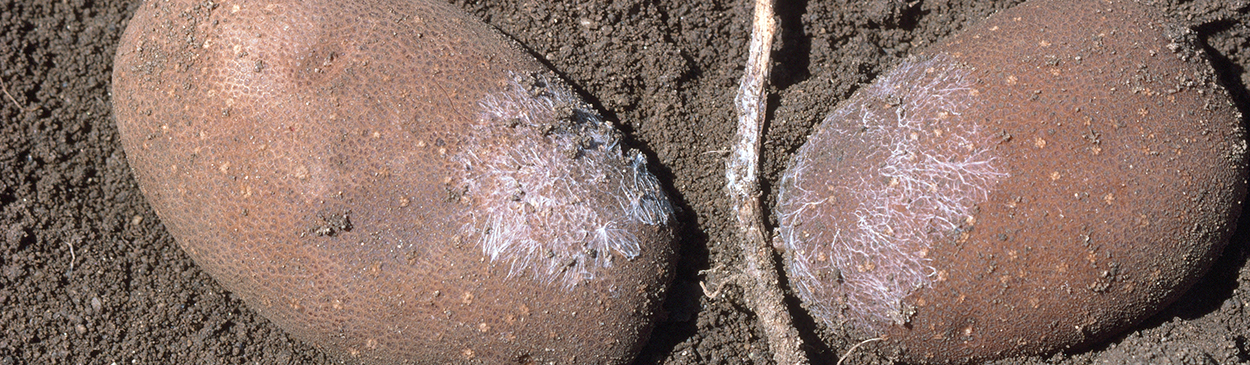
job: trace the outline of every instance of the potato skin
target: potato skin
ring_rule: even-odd
[[[878,350],[907,363],[965,363],[1086,346],[1113,335],[1161,310],[1191,286],[1220,254],[1235,224],[1245,192],[1245,138],[1239,115],[1185,29],[1167,22],[1154,10],[1131,1],[1033,0],[1001,13],[910,58],[838,107],[797,153],[782,182],[777,211],[790,281],[813,316],[862,339],[881,337]]]
[[[618,145],[619,135],[549,71],[493,29],[440,1],[243,1],[146,1],[131,19],[116,56],[112,95],[122,142],[139,186],[172,236],[205,271],[283,329],[334,352],[370,363],[576,363],[617,364],[629,362],[646,339],[672,270],[672,208],[656,180],[646,171],[645,158]]]

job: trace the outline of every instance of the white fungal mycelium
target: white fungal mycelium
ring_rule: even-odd
[[[782,179],[777,210],[781,243],[788,250],[786,265],[793,286],[815,316],[829,323],[847,323],[876,334],[891,324],[906,324],[914,310],[903,298],[934,280],[935,271],[926,255],[933,243],[952,239],[971,222],[971,208],[986,199],[991,188],[1007,175],[994,156],[990,139],[964,111],[976,102],[977,93],[965,70],[941,56],[908,60],[856,94],[824,120],[818,131],[799,151]]]
[[[645,157],[635,150],[623,151],[616,131],[561,83],[541,75],[513,74],[512,80],[504,91],[486,95],[479,103],[480,109],[478,120],[457,159],[463,166],[463,201],[470,205],[469,222],[462,230],[462,235],[480,244],[484,254],[494,263],[507,266],[510,277],[528,275],[541,282],[570,287],[595,278],[617,260],[635,258],[649,248],[634,234],[650,226],[669,224],[674,212],[657,179],[648,172]]]

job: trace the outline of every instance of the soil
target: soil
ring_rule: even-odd
[[[0,364],[226,363],[231,364],[322,364],[342,361],[283,333],[207,276],[181,251],[146,204],[130,174],[111,114],[109,83],[116,43],[138,0],[4,0],[0,2],[0,78],[5,92],[0,98],[0,306]],[[655,170],[679,204],[683,223],[679,271],[664,307],[666,314],[636,364],[730,364],[771,362],[762,331],[743,301],[741,288],[727,284],[714,299],[704,295],[700,282],[712,289],[736,275],[738,257],[724,186],[724,159],[734,131],[733,97],[746,58],[751,2],[666,0],[490,1],[463,2],[456,4],[512,37],[567,80],[655,162]],[[811,1],[779,1],[778,10],[782,32],[776,48],[763,155],[766,202],[790,154],[804,142],[810,130],[838,103],[915,50],[1020,1],[962,0],[841,0]],[[1010,359],[1001,363],[1136,363],[1181,364],[1250,362],[1250,265],[1250,226],[1245,219],[1214,269],[1175,304],[1120,336],[1090,349],[1074,349],[1047,357]],[[1250,3],[1245,0],[1159,0],[1157,5],[1199,33],[1216,71],[1243,113],[1250,115]],[[809,354],[817,364],[834,364],[846,344],[825,345],[818,340],[821,329],[792,302]],[[848,358],[850,363],[889,363],[864,351]]]

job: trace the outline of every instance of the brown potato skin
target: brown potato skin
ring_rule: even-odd
[[[1008,139],[999,146],[1011,174],[980,208],[968,238],[932,252],[950,278],[914,295],[918,314],[908,328],[895,327],[887,336],[916,359],[928,362],[962,362],[1084,346],[1111,336],[1157,312],[1186,291],[1221,253],[1236,224],[1245,194],[1245,135],[1238,113],[1187,29],[1166,20],[1156,9],[1129,1],[1044,0],[1027,2],[998,15],[929,51],[946,53],[971,68],[983,93],[982,125]],[[970,338],[962,336],[969,327],[975,334]]]
[[[902,300],[913,311],[881,331],[851,324],[847,329],[864,339],[881,336],[884,340],[869,346],[906,363],[967,363],[1083,347],[1113,335],[1155,313],[1184,293],[1219,256],[1235,225],[1245,193],[1245,137],[1240,116],[1197,47],[1187,42],[1188,30],[1165,20],[1155,9],[1130,1],[1033,0],[1002,12],[920,53],[917,58],[943,57],[968,74],[979,100],[963,113],[962,123],[975,124],[992,146],[988,151],[1006,174],[959,224],[923,253],[934,269],[930,281]],[[872,148],[821,139],[832,123],[826,121],[807,143],[822,146],[809,149]],[[833,298],[803,298],[809,307],[820,301],[839,302]],[[867,102],[867,108],[889,109],[888,102]],[[836,328],[846,319],[820,318]],[[832,162],[816,163],[810,170],[828,169]],[[787,252],[788,263],[797,253]]]
[[[515,73],[557,78],[493,29],[440,1],[380,1],[239,2],[147,1],[136,11],[118,49],[112,91],[121,139],[140,187],[170,233],[205,271],[278,326],[329,351],[370,363],[567,363],[622,364],[631,360],[647,337],[667,283],[674,254],[670,224],[627,226],[644,246],[636,258],[616,261],[596,278],[566,288],[516,274],[484,255],[482,246],[464,234],[465,217],[473,214],[457,178],[464,173],[456,157],[477,146],[471,131],[482,96],[506,91]],[[519,142],[500,138],[485,141],[499,149]]]

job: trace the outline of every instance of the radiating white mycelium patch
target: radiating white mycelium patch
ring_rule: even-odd
[[[463,165],[463,201],[470,205],[470,223],[463,228],[462,235],[478,242],[492,262],[507,265],[510,276],[529,275],[544,283],[558,283],[567,288],[595,278],[603,268],[611,267],[616,260],[636,258],[646,248],[634,233],[643,230],[645,225],[665,225],[672,219],[673,210],[658,181],[647,170],[645,157],[634,150],[623,152],[616,131],[562,84],[542,76],[516,74],[506,91],[488,95],[481,100],[479,119],[458,159]]]
[[[902,299],[930,282],[935,272],[925,254],[935,242],[953,240],[971,221],[969,214],[974,205],[984,201],[993,185],[1007,176],[992,154],[990,139],[964,111],[978,101],[966,71],[941,56],[907,60],[858,93],[825,119],[817,131],[800,150],[782,179],[777,210],[780,238],[787,251],[787,270],[798,293],[816,317],[830,323],[849,323],[875,334],[892,324],[906,324],[914,310]]]

